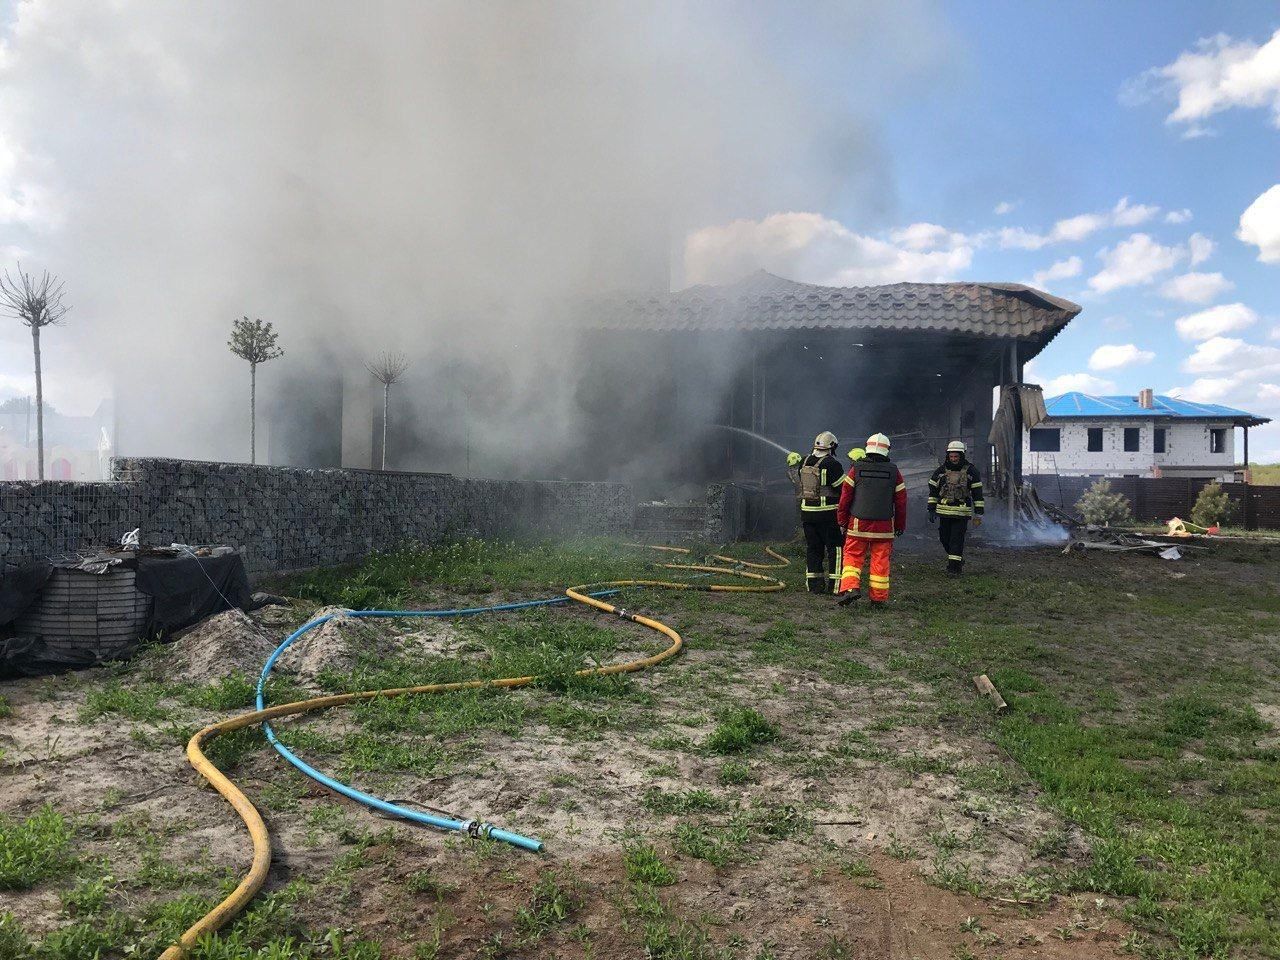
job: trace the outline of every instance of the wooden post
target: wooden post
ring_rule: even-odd
[[[1020,393],[1018,391],[1014,405],[1014,443],[1010,455],[1010,462],[1007,466],[1009,479],[1008,488],[1008,499],[1010,520],[1015,514],[1015,501],[1022,477],[1022,465],[1023,423]],[[1018,362],[1018,345],[1016,340],[1009,343],[1008,358],[1010,383],[1015,386],[1021,385],[1020,366]]]
[[[992,703],[997,714],[1004,713],[1009,706],[985,673],[977,676],[973,677],[973,683],[980,694],[988,698]]]

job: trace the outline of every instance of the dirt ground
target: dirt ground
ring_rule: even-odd
[[[1120,603],[1178,585],[1178,574],[1266,583],[1278,565],[1205,557],[1179,567],[1145,556],[1075,559],[1050,550],[988,551],[973,557],[986,576],[943,583],[929,559],[904,559],[890,610],[848,612],[796,591],[757,596],[645,594],[636,606],[683,631],[688,645],[680,658],[607,689],[529,689],[459,700],[457,710],[416,705],[342,710],[279,724],[281,738],[317,767],[397,802],[483,819],[546,841],[542,855],[471,841],[376,815],[306,780],[254,738],[234,746],[222,763],[268,819],[276,855],[267,889],[289,908],[287,929],[338,930],[381,944],[384,957],[615,957],[868,958],[890,960],[1016,957],[1089,958],[1123,956],[1137,943],[1122,897],[1063,892],[1051,879],[1085,869],[1093,855],[1090,836],[1059,813],[992,736],[989,710],[958,673],[920,669],[939,603],[999,605],[999,582],[1062,580],[1063,606],[1041,605],[1047,623],[1106,581]],[[106,874],[109,908],[140,917],[183,895],[208,898],[248,865],[248,837],[230,809],[188,767],[181,744],[197,726],[233,712],[210,697],[241,698],[225,676],[253,676],[276,642],[319,608],[300,604],[249,615],[225,614],[130,664],[0,684],[12,714],[0,722],[0,814],[20,820],[48,803],[74,823],[80,868],[62,878],[6,893],[4,906],[35,941],[69,924],[67,889]],[[489,630],[578,630],[593,643],[607,630],[608,663],[655,651],[661,642],[635,625],[572,607],[464,621],[332,621],[280,661],[289,697],[359,682],[379,663],[492,662]],[[1141,688],[1149,664],[1176,653],[1175,639],[1145,637],[1138,611],[1124,629],[1087,632],[1055,670],[1083,670],[1101,655],[1114,667],[1118,709]],[[755,710],[775,734],[730,753],[711,746],[729,708]],[[634,867],[640,849],[672,871],[666,882],[648,885]],[[1273,723],[1280,712],[1271,678],[1258,687],[1258,712]],[[1249,665],[1265,654],[1225,643],[1217,652]],[[546,595],[513,588],[502,597]],[[1190,670],[1203,652],[1187,649]]]

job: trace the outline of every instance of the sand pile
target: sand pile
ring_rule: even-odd
[[[257,676],[267,658],[282,639],[239,610],[228,610],[208,618],[179,635],[164,651],[164,673],[168,679],[204,683],[220,679],[234,673],[241,673],[251,678]]]
[[[364,620],[350,616],[342,608],[330,607],[316,611],[312,619],[331,614],[333,618],[299,638],[282,655],[275,666],[279,670],[295,674],[303,680],[314,680],[322,671],[330,670],[345,672],[352,670],[361,655],[367,653],[383,655],[394,653],[397,648],[394,640]]]

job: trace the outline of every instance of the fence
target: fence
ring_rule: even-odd
[[[1175,516],[1188,518],[1201,489],[1211,481],[1187,478],[1159,478],[1109,477],[1113,492],[1120,493],[1128,499],[1135,519],[1147,521],[1165,521]],[[1237,505],[1237,512],[1231,522],[1249,529],[1280,529],[1280,486],[1266,486],[1238,483],[1222,483],[1222,488]],[[1025,477],[1042,500],[1072,511],[1077,500],[1098,479],[1093,477],[1061,476],[1040,474]]]
[[[143,514],[143,486],[137,483],[40,481],[36,482],[0,482],[0,564],[34,558],[73,554],[88,544],[99,546],[118,542],[122,534],[140,525]]]
[[[406,542],[433,542],[446,537],[467,535],[484,537],[606,535],[630,530],[634,503],[631,487],[622,483],[474,479],[447,475],[349,470],[312,470],[172,460],[119,458],[112,462],[117,481],[100,483],[44,482],[0,482],[0,565],[117,543],[122,533],[137,527],[145,543],[229,544],[240,548],[251,573],[343,563]]]

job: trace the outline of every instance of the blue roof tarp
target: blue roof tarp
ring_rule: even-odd
[[[1142,407],[1136,395],[1106,396],[1092,395],[1079,392],[1071,392],[1046,399],[1046,408],[1050,418],[1136,418],[1229,420],[1240,426],[1255,426],[1270,422],[1269,418],[1260,417],[1241,410],[1221,405],[1198,403],[1170,396],[1155,395],[1151,409]]]

